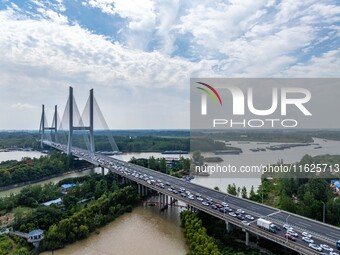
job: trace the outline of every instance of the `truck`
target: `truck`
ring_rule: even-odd
[[[336,246],[339,251],[340,249],[340,241],[339,239],[336,243]]]
[[[258,218],[257,221],[257,226],[268,231],[273,232],[271,233],[276,233],[276,231],[275,224],[274,224],[271,222],[267,220],[260,218]]]

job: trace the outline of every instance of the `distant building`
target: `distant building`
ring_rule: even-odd
[[[27,241],[31,243],[36,242],[38,242],[42,240],[43,238],[44,240],[44,231],[40,229],[35,229],[37,230],[34,230],[28,233],[28,236]]]
[[[61,193],[63,194],[67,194],[70,188],[74,187],[75,186],[77,185],[75,183],[71,183],[69,184],[65,184],[61,185]]]
[[[60,198],[53,200],[43,203],[44,206],[49,206],[53,204],[57,205],[61,205],[62,203],[62,199]]]

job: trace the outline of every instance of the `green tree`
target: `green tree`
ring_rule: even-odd
[[[248,196],[247,191],[247,190],[245,186],[244,185],[241,192],[242,196],[241,194],[242,198],[248,199],[247,198],[247,194]]]

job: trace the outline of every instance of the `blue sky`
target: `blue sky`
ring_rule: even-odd
[[[339,37],[340,19],[339,1],[329,0],[320,1],[308,0],[301,1],[291,0],[276,1],[272,0],[188,1],[172,0],[50,0],[12,1],[0,0],[0,106],[3,112],[0,116],[0,129],[38,129],[41,103],[44,103],[51,118],[54,104],[58,104],[62,114],[67,100],[68,86],[72,85],[80,109],[85,105],[89,89],[94,87],[97,100],[111,129],[176,128],[189,128],[189,77],[339,77],[340,63]]]

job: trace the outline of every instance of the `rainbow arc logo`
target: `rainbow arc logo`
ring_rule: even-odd
[[[196,82],[199,84],[205,87],[195,87],[198,89],[205,92],[205,94],[202,94],[202,98],[201,113],[202,115],[206,115],[207,113],[207,99],[206,95],[210,95],[209,96],[212,100],[214,104],[217,104],[217,99],[221,107],[223,105],[222,100],[219,94],[216,90],[215,88],[214,88],[210,85],[206,83],[200,82]]]

